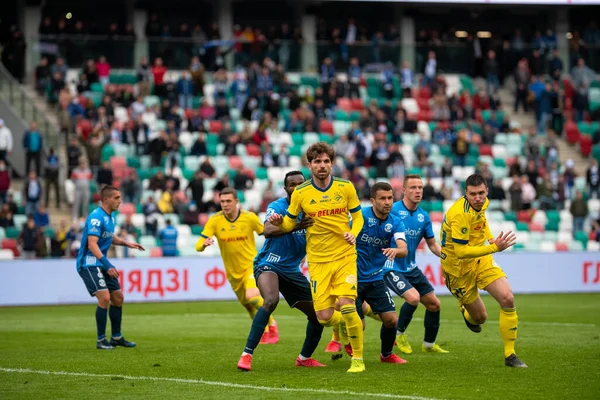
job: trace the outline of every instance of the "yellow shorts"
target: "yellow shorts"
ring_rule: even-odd
[[[506,276],[502,270],[490,255],[480,258],[472,263],[470,269],[468,264],[463,264],[463,271],[466,271],[459,277],[451,275],[444,271],[444,276],[447,288],[457,298],[460,305],[471,304],[477,300],[479,296],[478,289],[485,289],[488,285],[497,280]]]
[[[355,253],[331,262],[319,263],[308,263],[308,269],[310,278],[311,290],[315,311],[319,311],[334,307],[337,298],[342,297],[352,299],[356,299],[357,295],[357,255]]]
[[[240,280],[230,280],[231,286],[237,297],[239,301],[242,305],[247,305],[246,292],[249,289],[257,288],[256,280],[252,272],[244,278]]]

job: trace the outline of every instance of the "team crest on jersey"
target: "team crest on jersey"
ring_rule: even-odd
[[[461,233],[463,234],[466,234],[468,230],[466,227],[464,227],[461,229]]]
[[[390,231],[391,233],[392,228],[392,224],[389,224],[389,223],[385,225],[384,230],[389,233]]]
[[[418,214],[418,218],[417,216],[418,221],[422,223],[424,220],[424,215],[422,214]]]
[[[338,192],[337,191],[334,195],[334,200],[337,201],[341,201],[343,198],[343,196]]]

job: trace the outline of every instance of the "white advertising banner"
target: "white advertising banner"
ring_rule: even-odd
[[[113,261],[120,273],[120,282],[127,302],[185,301],[198,300],[232,300],[236,298],[227,281],[221,258],[147,258],[143,259],[121,259]],[[515,293],[545,293],[600,292],[600,252],[565,252],[561,253],[508,253],[495,255],[496,260],[506,273]],[[0,263],[0,270],[5,270],[0,283],[0,306],[21,305],[39,305],[93,303],[95,299],[90,297],[75,267],[75,260],[11,261]],[[449,294],[444,282],[439,259],[432,255],[420,255],[416,257],[422,270],[440,295]]]

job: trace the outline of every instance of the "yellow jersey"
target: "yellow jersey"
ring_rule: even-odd
[[[246,277],[248,271],[253,269],[253,261],[257,254],[254,232],[260,235],[263,235],[264,227],[257,215],[251,212],[243,210],[239,210],[238,216],[233,220],[229,220],[222,211],[217,213],[210,217],[206,224],[196,245],[196,249],[200,252],[205,239],[214,236],[217,238],[219,247],[225,268],[228,280],[238,281]]]
[[[352,231],[362,228],[362,218],[360,202],[353,184],[349,181],[338,178],[332,177],[329,187],[325,189],[317,188],[311,179],[296,187],[291,197],[291,202],[284,221],[283,230],[291,230],[301,212],[309,216],[314,220],[314,224],[307,229],[306,237],[307,241],[306,249],[308,262],[316,263],[331,262],[356,253],[356,247],[347,243],[343,237],[345,232],[350,232],[350,214],[358,213],[355,217],[355,222],[352,227]]]
[[[479,258],[497,251],[497,246],[494,245],[486,246],[485,242],[493,237],[486,219],[485,211],[489,205],[489,199],[486,200],[480,211],[475,211],[465,197],[460,197],[450,208],[445,214],[440,235],[442,251],[441,263],[445,272],[457,277],[462,275],[475,264]],[[467,257],[460,258],[457,254],[457,246],[467,246],[472,249],[478,247],[477,253],[482,254],[478,257],[469,257],[470,251],[465,252]]]

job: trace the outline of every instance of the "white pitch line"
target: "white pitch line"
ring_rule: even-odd
[[[338,391],[325,389],[295,388],[260,386],[241,384],[226,382],[198,380],[192,379],[155,377],[143,376],[135,376],[111,374],[99,374],[80,372],[56,371],[35,370],[24,368],[8,368],[0,367],[0,372],[47,375],[72,376],[98,378],[120,378],[126,380],[151,381],[156,381],[217,386],[231,388],[246,389],[267,391],[308,393],[321,394],[346,395],[357,397],[362,396],[369,397],[419,400],[439,400],[437,399],[417,396],[388,394],[384,393],[376,393],[345,391]]]

